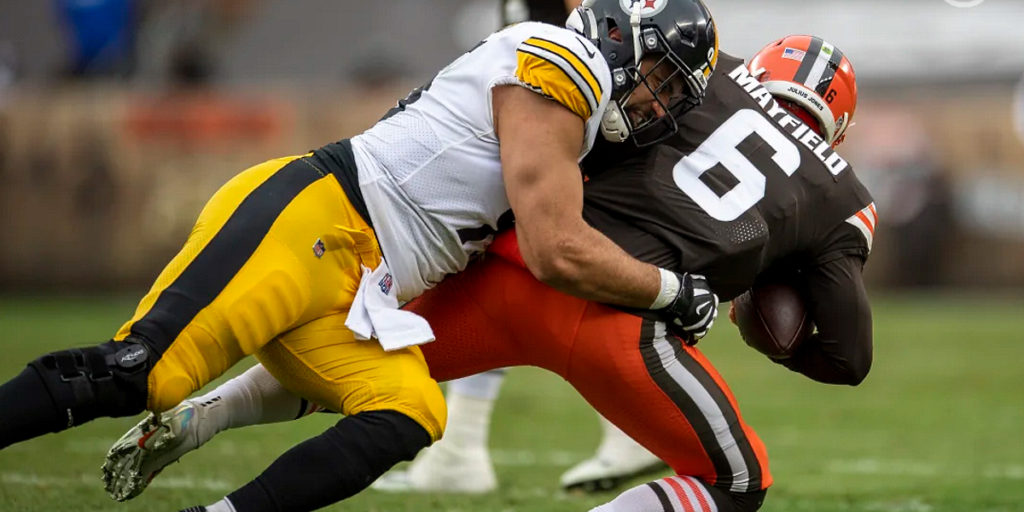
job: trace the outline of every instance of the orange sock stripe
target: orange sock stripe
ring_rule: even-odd
[[[705,498],[702,488],[702,484],[692,477],[679,477],[691,490],[695,496],[702,511],[710,512],[711,508],[706,499]]]
[[[679,482],[674,477],[670,477],[663,480],[673,489],[680,501],[685,512],[696,512],[693,507],[689,498]],[[699,512],[704,512],[703,510]]]

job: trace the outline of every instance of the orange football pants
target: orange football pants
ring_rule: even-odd
[[[752,492],[767,488],[772,483],[765,447],[752,429],[742,420],[735,399],[719,373],[697,348],[688,346],[665,332],[665,324],[561,293],[535,280],[522,263],[512,230],[499,235],[489,255],[463,272],[450,277],[406,307],[426,318],[434,329],[438,341],[421,346],[433,379],[449,380],[507,366],[529,365],[544,368],[565,378],[597,411],[670,465],[678,474],[696,477],[716,487],[735,492]]]

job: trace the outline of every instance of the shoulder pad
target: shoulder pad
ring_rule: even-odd
[[[562,104],[585,120],[595,114],[610,89],[610,76],[603,58],[598,50],[590,42],[568,30],[538,25],[539,30],[532,31],[516,48],[517,57],[516,78],[526,86]]]

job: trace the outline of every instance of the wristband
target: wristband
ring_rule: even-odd
[[[649,307],[649,309],[654,310],[662,309],[670,305],[677,296],[681,286],[680,280],[677,274],[659,267],[658,269],[660,276],[660,289],[658,295]]]

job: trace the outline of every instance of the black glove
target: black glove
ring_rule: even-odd
[[[714,322],[718,313],[719,300],[716,294],[711,290],[706,278],[702,275],[686,273],[675,273],[680,282],[681,286],[676,296],[669,305],[660,310],[668,326],[669,331],[682,339],[689,345],[693,345],[708,333]]]

